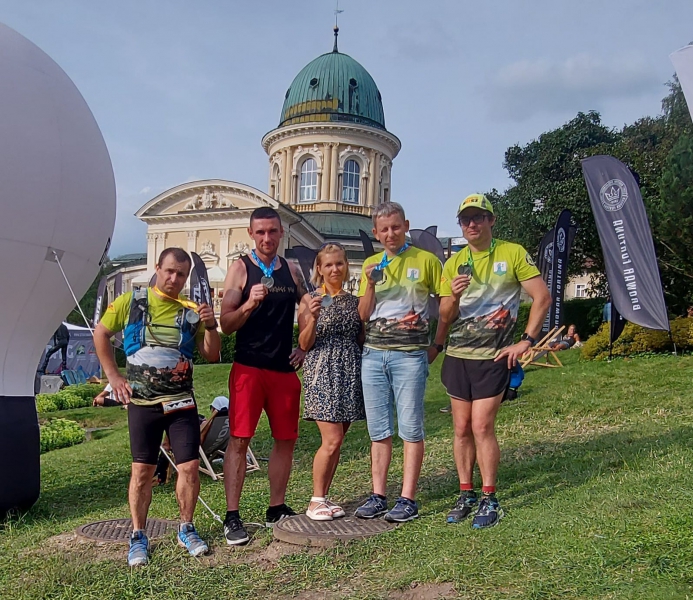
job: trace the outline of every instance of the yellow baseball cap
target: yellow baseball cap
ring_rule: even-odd
[[[471,194],[464,199],[460,205],[457,213],[458,217],[465,209],[474,207],[475,208],[479,208],[489,212],[493,215],[494,211],[492,204],[484,194]]]

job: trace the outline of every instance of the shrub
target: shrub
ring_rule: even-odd
[[[81,443],[86,439],[85,430],[76,422],[60,418],[56,418],[48,421],[40,426],[40,451],[43,453],[53,450],[67,447]]]
[[[646,329],[632,323],[626,323],[623,332],[613,345],[612,356],[628,356],[646,353],[668,353],[674,351],[668,332],[664,331]],[[589,338],[582,347],[581,356],[588,360],[601,360],[609,357],[609,344],[610,328],[608,323],[604,323],[596,334]],[[687,318],[678,318],[670,322],[672,336],[678,350],[685,351],[693,351],[693,319]]]
[[[222,333],[220,334],[221,342],[221,363],[232,363],[235,355],[235,333],[228,335]],[[200,353],[196,347],[193,354],[193,360],[194,364],[210,364]]]
[[[36,394],[36,404],[37,412],[40,413],[53,412],[59,410],[58,406],[54,400],[55,394]]]
[[[36,395],[36,402],[37,412],[42,413],[91,406],[94,397],[100,393],[105,387],[100,384],[82,384],[65,387],[55,394],[40,394]]]

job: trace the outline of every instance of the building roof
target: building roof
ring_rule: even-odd
[[[146,263],[147,257],[147,253],[133,253],[119,256],[110,260],[111,264],[115,267],[120,267],[129,265],[133,265],[137,263]]]
[[[326,239],[360,239],[359,229],[365,231],[371,239],[376,240],[372,234],[372,218],[362,215],[330,211],[317,211],[302,213],[302,217]]]
[[[363,124],[386,130],[381,95],[372,77],[364,67],[348,55],[338,52],[335,45],[335,50],[320,56],[304,67],[295,78],[286,93],[279,126],[318,121],[347,122]]]

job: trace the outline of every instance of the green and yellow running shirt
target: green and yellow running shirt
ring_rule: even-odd
[[[540,275],[531,257],[521,245],[495,239],[495,248],[480,252],[471,252],[467,246],[446,261],[443,270],[440,292],[441,297],[452,296],[451,282],[458,274],[459,266],[472,263],[472,275],[470,285],[461,295],[458,319],[451,326],[447,352],[450,356],[468,359],[492,359],[504,348],[512,344],[520,300],[521,282]]]
[[[410,351],[428,347],[430,342],[428,302],[431,294],[438,295],[442,270],[440,260],[431,253],[412,246],[394,258],[384,270],[384,279],[375,286],[376,303],[374,310],[366,326],[366,346],[377,349]],[[359,298],[364,295],[368,285],[365,268],[372,264],[379,264],[384,256],[384,251],[365,260],[358,294]]]
[[[180,346],[182,338],[181,330],[184,311],[181,305],[161,298],[149,288],[147,300],[149,317],[145,332],[145,344],[133,354],[127,357],[126,377],[133,390],[132,403],[140,405],[151,405],[191,397],[193,389],[193,361],[185,356],[181,351]],[[101,323],[112,332],[122,331],[128,325],[132,292],[127,292],[118,297],[108,306],[101,319]],[[205,331],[204,326],[199,326],[195,336],[188,341],[190,348],[186,348],[186,353],[190,355],[199,340],[204,339]]]

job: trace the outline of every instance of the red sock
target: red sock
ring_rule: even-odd
[[[473,484],[471,483],[460,483],[460,491],[472,491],[473,489]]]
[[[482,486],[482,493],[488,495],[490,495],[495,494],[496,490],[496,486]]]

